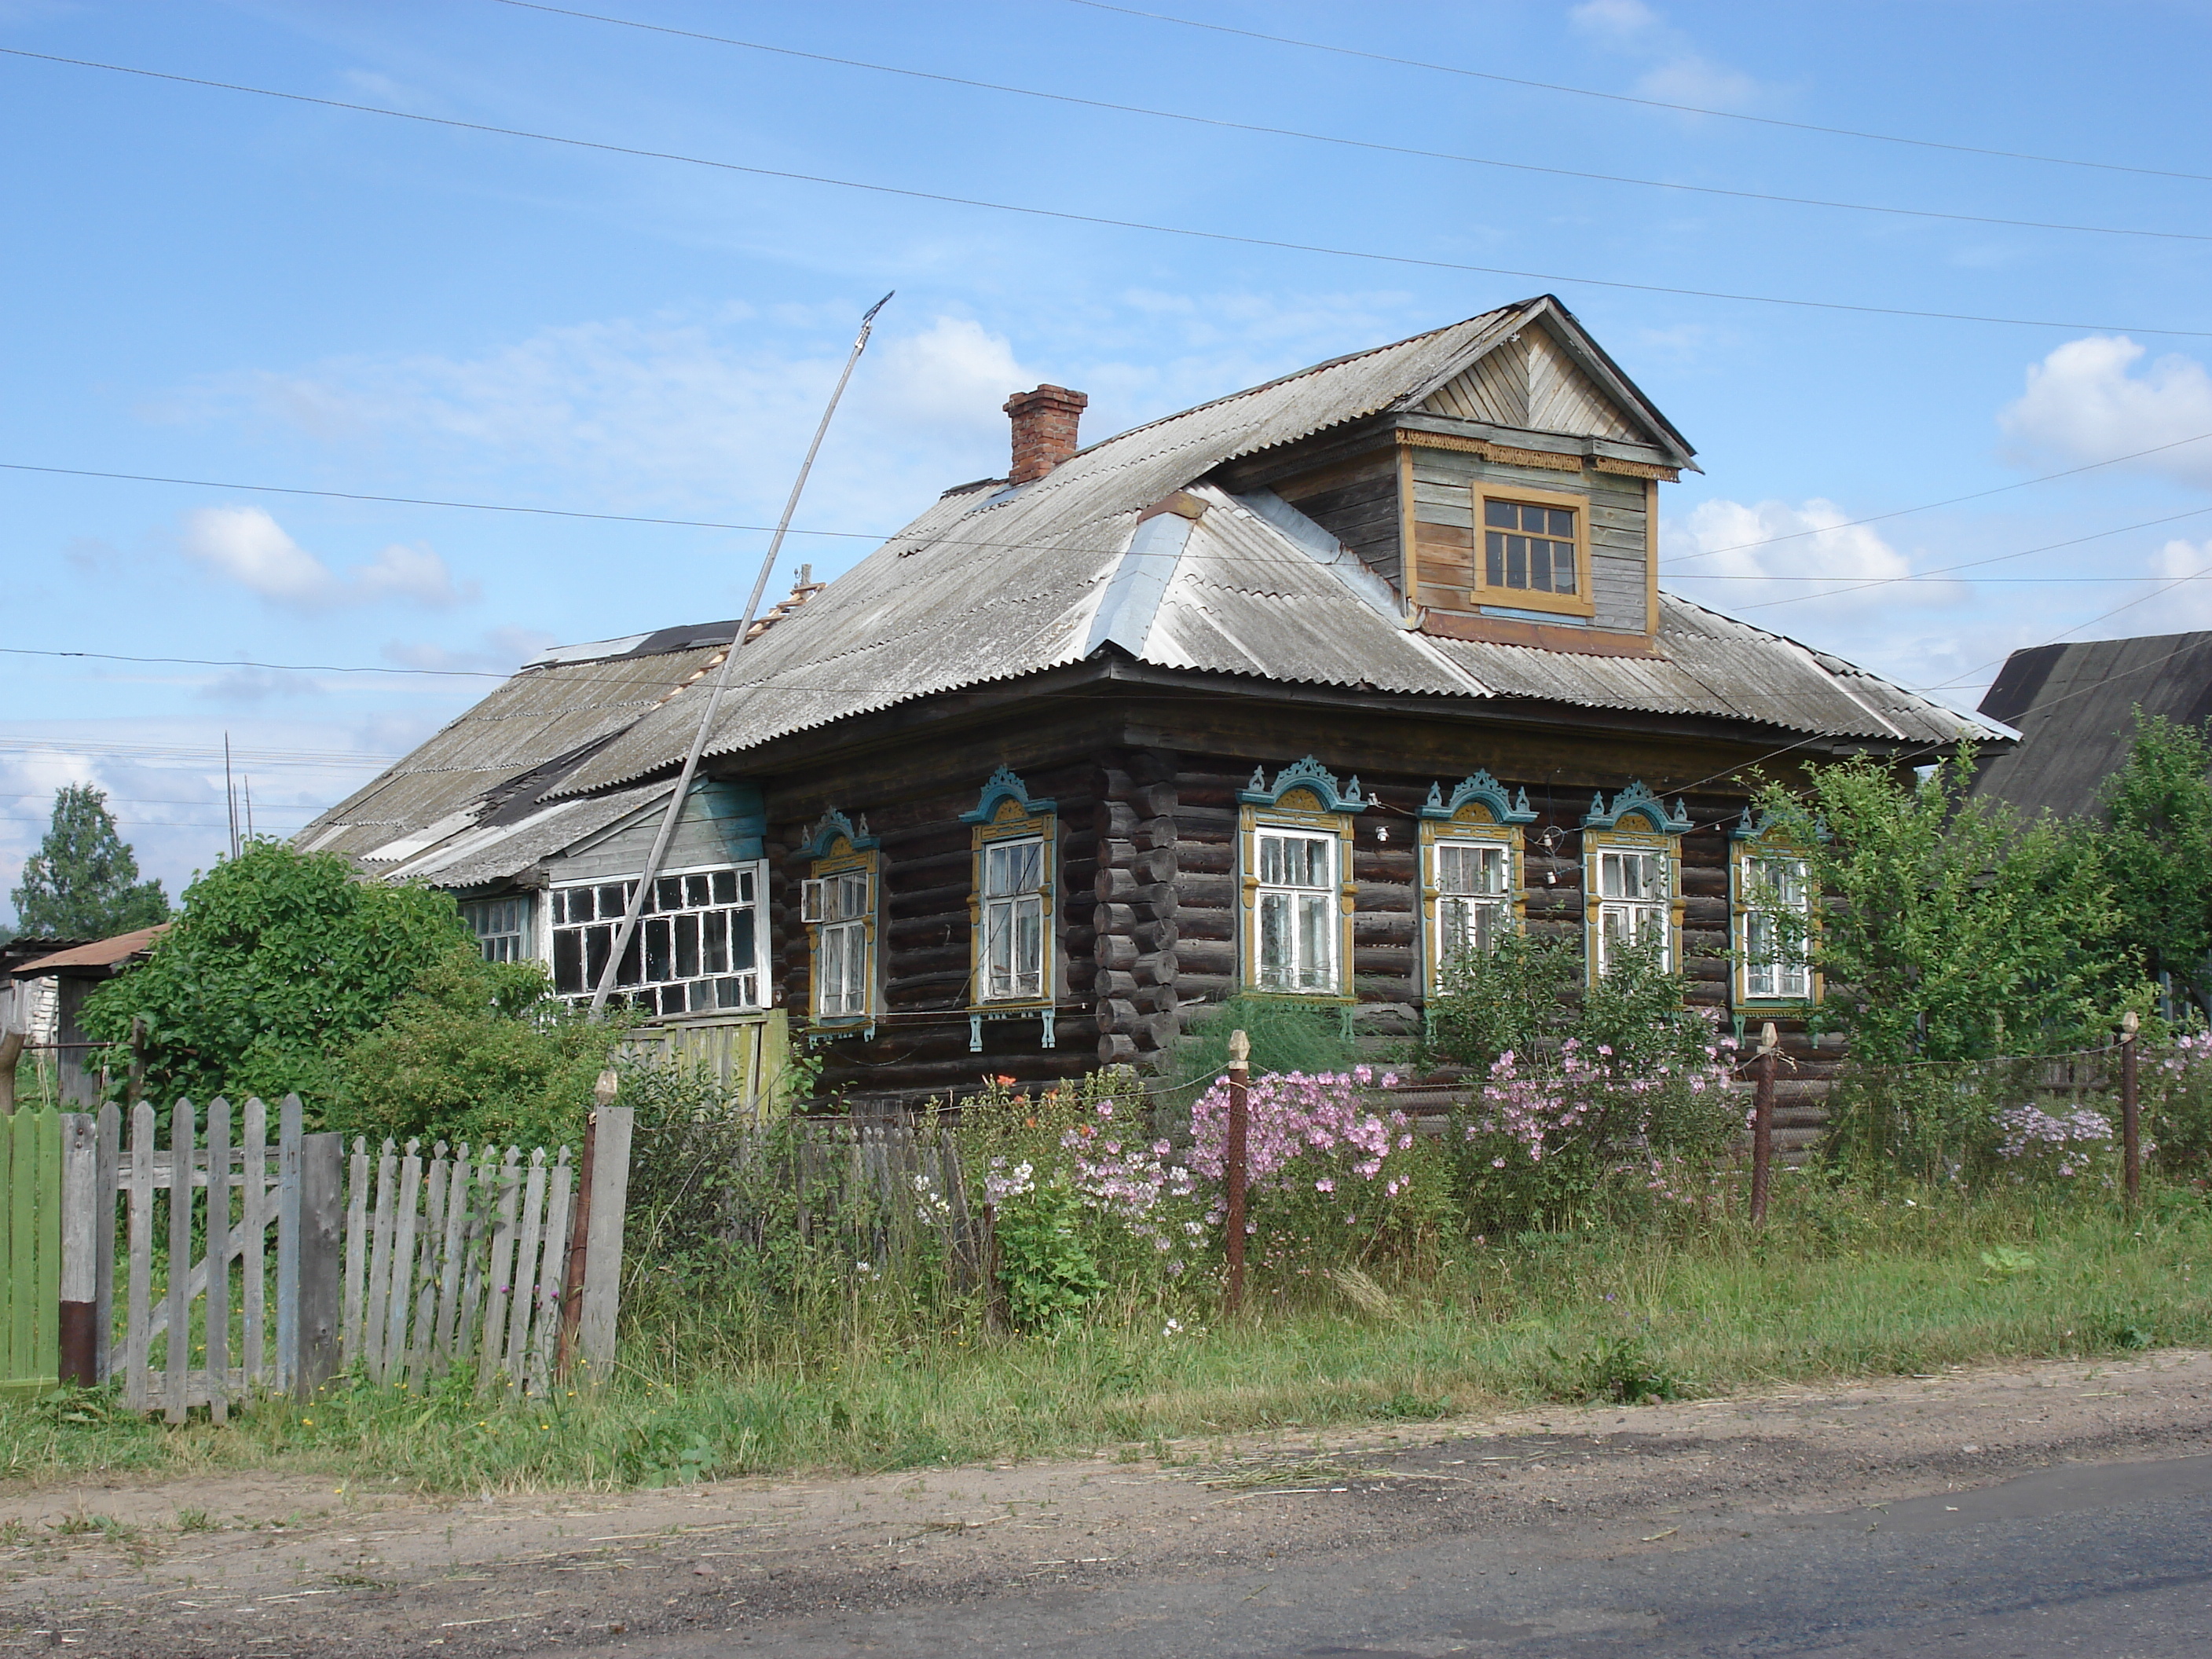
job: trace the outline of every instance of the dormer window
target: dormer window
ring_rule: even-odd
[[[1588,498],[1584,495],[1515,488],[1509,493],[1494,493],[1486,486],[1478,486],[1480,550],[1473,599],[1483,606],[1589,616],[1593,612],[1589,579]]]

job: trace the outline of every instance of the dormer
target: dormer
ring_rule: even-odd
[[[1267,488],[1326,530],[1391,585],[1411,625],[1440,636],[1608,654],[1650,651],[1658,621],[1656,566],[1657,486],[1694,467],[1694,451],[1556,300],[1547,296],[1510,308],[1377,412],[1237,463],[1230,483],[1242,491]]]

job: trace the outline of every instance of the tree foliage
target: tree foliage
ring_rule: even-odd
[[[555,1002],[547,975],[536,963],[487,963],[471,945],[438,957],[380,1024],[354,1041],[338,1066],[337,1096],[328,1125],[349,1134],[538,1146],[579,1146],[595,1077],[613,1055],[623,1028],[620,1024],[592,1024]]]
[[[2177,992],[2212,1010],[2212,748],[2199,730],[2143,714],[2138,708],[2128,759],[2106,782],[2102,797],[2110,827],[2101,836],[2118,915],[2115,942],[2135,957],[2148,974],[2170,974]]]
[[[2058,1050],[2100,1039],[2124,1006],[2147,1007],[2150,994],[2120,939],[2120,912],[2102,838],[2080,822],[2024,817],[2002,803],[1966,794],[1974,762],[1971,746],[1913,781],[1871,757],[1809,769],[1804,794],[1770,782],[1759,799],[1779,833],[1806,850],[1818,890],[1829,896],[1809,946],[1828,983],[1826,1017],[1848,1027],[1856,1058],[1873,1065]]]
[[[94,940],[149,927],[168,919],[169,907],[160,880],[142,881],[132,848],[120,836],[103,791],[89,784],[65,786],[56,792],[50,826],[38,849],[23,865],[21,884],[10,893],[22,933],[33,935]]]
[[[326,1113],[339,1094],[342,1056],[440,961],[475,948],[452,897],[426,888],[361,881],[346,861],[334,854],[304,854],[274,841],[258,841],[195,879],[184,896],[181,914],[143,963],[107,983],[87,1000],[82,1024],[94,1039],[122,1042],[137,1016],[147,1021],[147,1093],[163,1104],[178,1096],[276,1098],[296,1091],[316,1118]]]

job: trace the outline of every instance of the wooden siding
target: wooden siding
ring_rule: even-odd
[[[1459,451],[1417,445],[1413,447],[1417,565],[1420,578],[1417,603],[1445,611],[1473,611],[1477,540],[1473,491],[1480,484],[1588,495],[1591,597],[1595,607],[1590,625],[1599,629],[1644,635],[1651,629],[1646,497],[1643,481],[1585,469],[1577,473],[1504,465]]]
[[[661,867],[679,871],[759,860],[765,820],[757,789],[717,782],[696,790],[679,821]],[[562,856],[546,860],[544,867],[551,884],[633,877],[641,871],[665,811],[665,798],[643,814]]]
[[[1279,495],[1322,526],[1378,574],[1402,591],[1402,575],[1396,459],[1391,449],[1382,449],[1325,469],[1273,480],[1271,486]]]
[[[1431,412],[1525,429],[1638,441],[1644,439],[1593,380],[1578,368],[1540,325],[1500,344],[1430,397],[1422,406]]]

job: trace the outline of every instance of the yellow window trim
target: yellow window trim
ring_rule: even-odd
[[[1239,811],[1240,884],[1240,981],[1246,994],[1308,1004],[1350,1004],[1357,1000],[1352,984],[1353,925],[1358,887],[1352,877],[1355,818],[1348,812],[1331,809],[1316,787],[1301,784],[1284,791],[1271,806],[1244,803]],[[1256,841],[1259,832],[1270,828],[1334,836],[1337,838],[1336,871],[1339,897],[1339,920],[1335,988],[1327,992],[1295,992],[1262,989],[1258,983],[1259,951],[1257,895],[1260,885]]]
[[[1679,974],[1683,969],[1681,949],[1685,908],[1681,879],[1680,836],[1653,828],[1632,829],[1617,825],[1612,828],[1586,827],[1583,832],[1586,969],[1587,983],[1596,983],[1601,959],[1601,929],[1600,854],[1608,851],[1657,852],[1667,856],[1668,888],[1667,953],[1670,969]]]
[[[996,1013],[1053,1008],[1056,999],[1057,817],[1049,803],[1032,803],[1026,798],[1007,794],[989,808],[988,818],[974,823],[971,836],[971,877],[969,901],[971,957],[969,1006],[971,1012]],[[1037,838],[1042,847],[1041,902],[1042,940],[1039,996],[988,1000],[981,993],[987,981],[982,916],[986,850],[992,844],[1027,838]]]
[[[1436,849],[1443,843],[1471,843],[1498,846],[1506,849],[1507,902],[1513,933],[1525,932],[1524,834],[1520,825],[1500,823],[1489,803],[1468,799],[1448,818],[1421,817],[1419,825],[1420,947],[1425,994],[1433,996],[1441,991],[1441,974],[1446,963],[1437,930],[1437,909],[1441,895],[1436,869]]]
[[[858,1012],[828,1014],[822,1011],[821,939],[823,923],[807,923],[810,1017],[816,1025],[833,1027],[873,1024],[881,1011],[881,975],[878,934],[882,901],[880,850],[872,844],[856,848],[852,836],[835,832],[816,843],[823,849],[811,860],[811,877],[817,880],[860,871],[868,877],[868,896],[863,920],[866,970],[863,1009]]]

